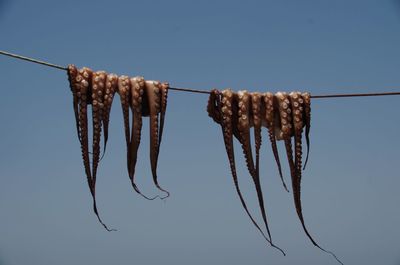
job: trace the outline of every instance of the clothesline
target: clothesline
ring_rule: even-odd
[[[331,94],[315,95],[311,95],[311,98],[315,99],[328,98],[332,98],[355,97],[359,97],[382,96],[387,96],[400,95],[400,92],[390,92],[368,93],[362,93],[340,94]],[[68,70],[67,67],[47,62],[32,58],[15,54],[8,52],[0,50],[0,54],[14,58],[27,61],[38,64],[66,71]],[[187,88],[181,88],[171,87],[168,89],[172,90],[184,92],[197,93],[206,94],[210,94],[210,90],[203,90]]]

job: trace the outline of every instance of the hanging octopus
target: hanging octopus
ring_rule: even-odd
[[[272,245],[271,237],[266,218],[259,176],[259,153],[262,141],[261,136],[262,125],[267,128],[274,156],[284,188],[288,190],[284,181],[278,152],[276,140],[284,140],[286,153],[291,175],[294,201],[296,210],[304,231],[314,245],[333,256],[340,264],[341,262],[333,253],[320,247],[311,236],[306,228],[302,212],[300,195],[302,170],[302,139],[303,127],[306,127],[306,134],[307,150],[309,150],[310,112],[310,93],[293,92],[289,94],[280,91],[274,95],[268,92],[264,93],[241,91],[235,93],[230,90],[219,91],[214,89],[210,93],[207,109],[208,115],[217,123],[221,125],[226,149],[236,189],[243,207],[255,226]],[[266,237],[249,212],[239,189],[235,164],[233,146],[233,136],[238,139],[242,147],[248,170],[255,184],[261,212],[269,237]],[[250,138],[250,127],[254,127],[255,151],[255,166],[253,159]],[[294,138],[294,151],[292,145],[292,138]]]
[[[159,152],[163,131],[167,102],[167,97],[169,85],[166,83],[161,83],[157,81],[146,81],[141,77],[130,78],[126,76],[120,76],[118,82],[118,92],[120,96],[122,109],[124,120],[125,134],[127,149],[127,167],[130,180],[135,191],[147,199],[152,200],[160,196],[148,197],[139,190],[134,180],[136,161],[141,138],[142,117],[149,117],[150,121],[150,158],[153,180],[157,188],[167,194],[163,199],[169,196],[169,192],[162,188],[158,183],[157,168]],[[129,115],[131,109],[132,115],[132,126],[130,126]]]
[[[253,161],[251,148],[250,135],[250,126],[253,122],[250,114],[251,108],[250,109],[251,99],[249,93],[246,91],[241,91],[237,94],[234,94],[230,89],[222,90],[222,93],[217,90],[212,90],[209,99],[207,109],[209,115],[213,120],[221,125],[226,150],[236,191],[240,199],[242,205],[252,222],[266,240],[272,246],[280,251],[285,255],[284,251],[272,243],[272,241],[266,217],[262,192],[258,173]],[[249,211],[246,203],[239,188],[238,180],[235,163],[234,153],[233,136],[238,139],[242,146],[243,151],[249,171],[255,185],[261,212],[267,232],[268,236],[266,236]],[[261,145],[261,134],[260,137],[256,142],[257,145]],[[260,116],[256,114],[258,118]]]
[[[81,149],[84,166],[89,188],[93,199],[93,205],[94,211],[100,223],[103,225],[106,230],[111,231],[115,229],[109,229],[101,219],[98,212],[96,201],[95,192],[97,169],[100,156],[100,146],[101,126],[103,117],[104,99],[104,84],[106,77],[106,72],[97,72],[93,73],[89,68],[84,67],[78,71],[74,65],[68,65],[68,76],[73,97],[73,105],[75,116],[78,137],[81,144]],[[90,161],[89,152],[88,119],[87,117],[88,105],[92,105],[93,136],[92,145],[92,162]]]

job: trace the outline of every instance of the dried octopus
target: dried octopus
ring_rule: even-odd
[[[150,198],[141,193],[134,181],[135,169],[138,150],[141,138],[142,120],[142,116],[150,118],[150,158],[153,180],[157,188],[167,193],[166,198],[170,194],[158,184],[157,170],[158,158],[163,131],[165,115],[167,106],[168,84],[155,81],[146,81],[141,77],[130,78],[126,76],[118,76],[114,74],[108,74],[103,71],[94,72],[90,69],[85,67],[79,70],[73,65],[68,65],[68,77],[73,97],[73,106],[77,133],[81,146],[82,157],[89,188],[93,199],[93,203],[94,211],[98,219],[107,231],[111,231],[100,218],[97,208],[95,190],[98,164],[101,159],[100,154],[100,145],[102,128],[104,135],[104,140],[103,157],[106,150],[108,138],[109,118],[114,96],[117,91],[120,96],[123,113],[127,150],[127,164],[128,174],[134,189],[144,197],[151,200],[157,197]],[[92,139],[92,152],[89,151],[88,119],[87,115],[88,109],[88,105],[91,105],[93,134]],[[132,127],[130,130],[129,114],[130,110],[132,113]]]
[[[273,244],[266,216],[259,174],[259,153],[262,141],[261,136],[261,130],[263,126],[267,128],[270,142],[281,180],[285,189],[287,188],[283,178],[276,140],[284,140],[287,158],[289,165],[292,183],[293,195],[296,211],[303,228],[307,236],[316,247],[330,254],[341,264],[335,254],[320,247],[312,237],[306,228],[303,216],[300,193],[301,189],[302,167],[302,141],[303,127],[306,127],[307,159],[308,159],[310,123],[311,112],[310,103],[310,93],[293,92],[289,94],[280,91],[274,95],[268,92],[264,93],[241,91],[235,93],[228,89],[221,91],[213,89],[210,94],[207,107],[207,111],[210,117],[221,126],[226,150],[235,187],[243,207],[253,223],[267,241],[274,247],[284,253],[281,249]],[[242,147],[247,167],[255,185],[260,209],[268,236],[266,236],[250,213],[239,188],[234,156],[233,143],[233,136],[238,140]],[[254,165],[250,137],[250,128],[254,126],[255,152],[256,157]],[[294,152],[292,146],[292,138],[294,138]]]
[[[93,205],[94,211],[99,221],[107,231],[111,231],[115,229],[109,229],[100,217],[97,208],[95,192],[97,174],[97,170],[100,158],[100,141],[102,126],[107,140],[108,135],[109,113],[111,109],[112,99],[115,90],[112,85],[114,79],[112,74],[109,78],[104,71],[93,72],[91,69],[85,67],[79,70],[73,65],[68,65],[68,76],[73,97],[73,105],[75,116],[76,125],[78,137],[81,144],[81,149],[84,166],[89,188],[93,199]],[[90,161],[89,150],[88,119],[87,115],[88,109],[88,105],[92,105],[92,124],[93,129],[92,146],[92,161]],[[106,148],[106,139],[103,147]]]
[[[126,76],[120,76],[118,82],[118,92],[120,96],[123,113],[125,134],[127,149],[127,165],[129,178],[134,189],[140,195],[149,200],[152,200],[160,196],[149,197],[145,195],[140,191],[135,182],[135,168],[137,160],[137,154],[141,139],[142,117],[149,117],[150,121],[150,157],[151,169],[154,183],[158,189],[166,193],[163,199],[169,196],[169,192],[161,187],[158,182],[157,170],[159,151],[163,133],[164,123],[167,104],[167,98],[169,85],[166,83],[161,83],[157,81],[145,81],[143,77],[130,78]],[[132,121],[130,126],[130,110],[132,113]]]

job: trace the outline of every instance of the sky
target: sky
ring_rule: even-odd
[[[116,96],[111,115],[109,145],[99,168],[97,187],[98,207],[104,222],[119,231],[109,233],[102,228],[92,210],[92,203],[84,172],[74,121],[71,97],[66,72],[0,56],[0,265],[39,264],[136,264],[140,265],[219,264],[338,264],[332,257],[313,246],[306,236],[296,215],[292,197],[281,185],[264,129],[263,136],[261,176],[273,242],[286,251],[286,257],[267,245],[243,210],[233,185],[220,128],[206,114],[207,95],[170,91],[165,125],[158,166],[160,184],[172,193],[166,201],[146,201],[132,190],[126,171],[125,144],[120,103]],[[257,91],[308,91],[313,94],[399,91],[400,80],[400,0],[212,1],[34,1],[0,0],[0,49],[62,65],[73,64],[98,70],[170,82],[171,86],[204,89],[212,88]],[[400,264],[400,199],[399,152],[400,146],[399,97],[316,99],[312,101],[311,153],[308,168],[303,172],[302,191],[303,213],[310,232],[321,246],[334,252],[346,264]],[[143,126],[136,178],[142,190],[149,195],[159,194],[151,179],[149,156],[149,133],[147,119]],[[260,221],[254,188],[236,141],[236,160],[241,188],[255,217]],[[288,166],[284,159],[284,178],[290,183]],[[280,155],[284,157],[284,147],[279,143]]]

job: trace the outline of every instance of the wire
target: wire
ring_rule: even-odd
[[[0,50],[0,54],[15,58],[19,59],[24,60],[35,63],[40,64],[51,67],[56,68],[58,69],[67,71],[68,69],[65,67],[50,63],[46,62],[31,58],[15,54],[7,52]]]
[[[335,94],[315,95],[311,95],[311,99],[312,98],[316,99],[331,98],[357,97],[388,96],[400,95],[400,92],[382,92],[380,93],[363,93],[341,94]],[[4,51],[0,50],[0,54],[14,58],[31,62],[58,69],[66,71],[69,70],[65,67],[47,62],[19,55]],[[210,94],[210,90],[203,90],[187,88],[179,88],[171,87],[168,89],[183,92],[197,93],[204,94]]]

